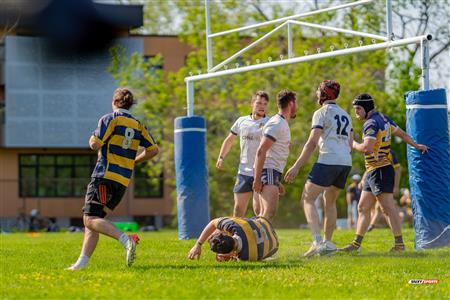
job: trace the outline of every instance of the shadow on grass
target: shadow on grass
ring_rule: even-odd
[[[304,262],[300,260],[291,261],[275,262],[253,262],[255,263],[247,262],[228,262],[209,264],[208,265],[202,264],[195,264],[195,262],[188,263],[184,264],[154,264],[142,266],[143,265],[135,266],[134,268],[144,271],[148,270],[157,269],[218,269],[234,269],[238,270],[269,269],[287,269],[300,266],[304,264]]]
[[[417,251],[413,252],[391,253],[387,252],[364,252],[364,251],[361,253],[356,253],[352,254],[346,253],[337,253],[336,256],[339,257],[343,257],[347,256],[352,257],[384,257],[389,258],[387,257],[400,258],[425,258],[430,257],[448,258],[449,256],[449,252],[442,251],[437,253],[421,252]]]

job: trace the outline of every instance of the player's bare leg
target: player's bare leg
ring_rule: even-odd
[[[249,199],[251,196],[252,192],[246,192],[244,193],[234,193],[234,207],[233,216],[236,217],[245,217]]]
[[[389,220],[389,224],[393,233],[395,240],[394,246],[390,251],[403,251],[405,248],[402,236],[401,225],[401,221],[398,212],[397,208],[394,203],[393,194],[391,193],[382,193],[376,197],[380,204],[382,210]]]
[[[331,186],[324,190],[324,208],[325,212],[324,223],[324,232],[325,240],[330,241],[332,240],[332,236],[336,226],[337,212],[336,204],[336,200],[341,190],[333,186]]]
[[[339,251],[348,252],[358,251],[361,245],[363,237],[366,232],[370,222],[371,217],[370,213],[376,202],[376,198],[372,193],[367,191],[363,191],[361,195],[360,201],[358,205],[358,211],[359,215],[357,225],[355,239],[351,243],[344,247],[340,249],[338,249]]]
[[[322,241],[319,215],[315,206],[315,200],[325,188],[317,185],[308,181],[305,186],[302,196],[302,200],[303,202],[305,215],[309,226],[313,236],[313,242],[309,250],[303,254],[305,257],[309,257],[319,252],[320,248],[319,247]]]
[[[274,185],[264,185],[262,191],[259,196],[260,196],[261,206],[261,215],[265,218],[271,221],[274,217],[276,213],[278,205],[279,197],[279,191],[278,186]]]
[[[85,268],[87,264],[95,249],[99,239],[99,233],[91,230],[89,228],[85,227],[84,237],[83,242],[82,249],[79,257],[77,261],[71,266],[67,268],[67,270],[74,271],[76,271]]]

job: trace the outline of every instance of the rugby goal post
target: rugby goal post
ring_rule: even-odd
[[[410,44],[420,44],[422,73],[421,78],[422,95],[421,99],[433,98],[438,103],[431,107],[446,113],[446,106],[445,93],[438,93],[437,97],[429,88],[429,44],[433,37],[429,34],[396,40],[393,32],[392,13],[392,0],[386,0],[386,36],[300,21],[298,19],[322,13],[368,4],[376,0],[362,0],[290,16],[215,33],[211,33],[210,0],[205,0],[207,71],[204,75],[200,73],[195,75],[191,72],[185,79],[187,94],[187,116],[175,119],[175,157],[177,188],[178,218],[179,239],[197,238],[209,220],[206,150],[206,122],[202,117],[194,115],[194,83],[198,81],[235,74],[334,57],[402,46]],[[317,53],[300,56],[294,55],[292,26],[302,26],[314,28],[372,39],[372,44],[353,47],[346,46],[342,49],[334,49],[330,47],[330,51],[322,52],[319,48]],[[288,53],[287,58],[251,65],[242,66],[235,64],[228,68],[228,64],[265,40],[275,33],[285,29],[287,33]],[[248,45],[214,66],[213,60],[213,42],[215,38],[238,32],[246,31],[277,24],[279,25]],[[415,114],[409,114],[410,108],[414,111],[431,109],[425,103],[418,106],[407,106],[408,112],[408,120],[415,119]],[[437,228],[447,228],[450,221],[450,213],[440,218]],[[420,143],[426,144],[428,137],[415,134],[414,128],[407,131]],[[441,166],[450,165],[450,154],[444,156],[444,160],[440,161]],[[422,191],[423,186],[415,188],[411,178],[412,196],[420,194],[414,190]],[[425,158],[419,157],[419,163],[415,160],[414,164],[410,165],[410,169],[416,169]],[[447,190],[441,191],[450,198],[450,185]],[[448,143],[448,126],[445,122],[445,129]],[[428,200],[419,197],[417,203],[421,203]],[[408,148],[408,159],[411,153],[415,150]],[[198,181],[192,178],[193,174],[199,177]],[[450,172],[447,171],[448,178],[450,183]],[[424,229],[416,228],[416,233]],[[431,235],[435,234],[439,229],[435,229]],[[443,129],[442,121],[438,127]],[[420,124],[422,129],[427,124]],[[444,151],[448,144],[442,146]],[[416,243],[417,249],[422,247]],[[450,211],[450,202],[448,207]]]

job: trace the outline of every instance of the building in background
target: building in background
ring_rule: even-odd
[[[98,14],[112,26],[114,35],[108,42],[108,47],[83,48],[78,51],[55,51],[53,42],[40,36],[41,30],[33,27],[28,20],[34,18],[29,15],[17,22],[13,22],[14,11],[3,9],[0,15],[0,128],[0,216],[3,230],[15,225],[17,218],[37,209],[42,216],[55,219],[60,226],[81,225],[81,208],[84,202],[85,190],[98,155],[88,148],[88,140],[100,117],[111,111],[111,98],[116,84],[107,70],[111,60],[108,50],[109,45],[122,45],[128,54],[138,52],[145,56],[150,57],[160,54],[164,59],[164,70],[175,71],[182,67],[190,48],[180,42],[176,36],[132,36],[129,30],[143,26],[142,5],[119,5],[90,3]],[[173,205],[168,187],[164,185],[163,174],[158,178],[149,178],[139,164],[135,170],[134,177],[121,203],[111,215],[113,219],[120,220],[138,219],[162,225],[162,217],[173,215]],[[20,11],[29,11],[30,1],[17,0],[13,6]],[[53,1],[36,1],[43,6]],[[97,40],[96,36],[89,36],[87,40]],[[73,34],[70,27],[60,26]]]

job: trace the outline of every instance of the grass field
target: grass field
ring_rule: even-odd
[[[138,255],[135,265],[131,268],[125,267],[124,250],[118,242],[102,236],[87,269],[74,273],[63,270],[77,259],[81,245],[82,233],[28,234],[1,234],[1,299],[28,299],[32,298],[61,299],[83,298],[134,299],[251,299],[296,299],[300,298],[345,299],[349,298],[358,299],[450,299],[450,248],[418,252],[413,250],[413,233],[410,229],[404,232],[409,251],[396,255],[387,253],[393,238],[388,230],[380,229],[367,234],[363,244],[363,252],[358,255],[341,255],[303,259],[299,254],[308,249],[310,236],[307,230],[278,230],[281,246],[274,261],[257,263],[241,262],[217,263],[207,245],[203,245],[203,252],[201,261],[188,261],[186,256],[194,241],[178,241],[176,231],[167,230],[141,234],[141,243],[138,247]],[[352,239],[353,232],[340,230],[335,233],[335,241],[340,247]],[[429,285],[408,285],[409,279],[438,279],[440,283]]]

